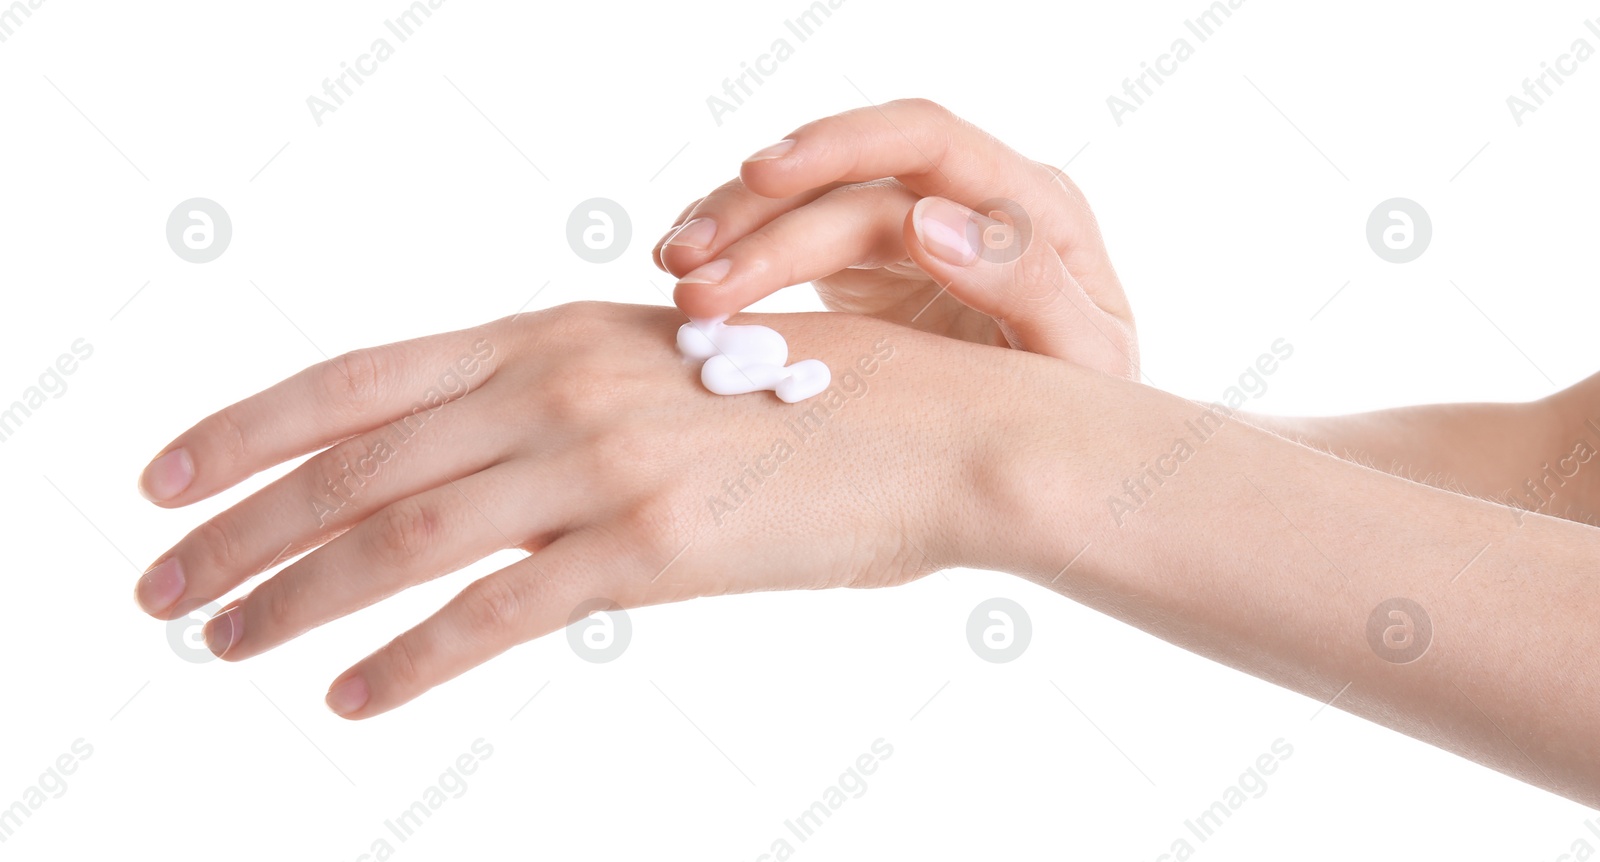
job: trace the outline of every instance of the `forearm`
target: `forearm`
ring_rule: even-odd
[[[1600,559],[1600,530],[1535,514],[1518,518],[1502,506],[1406,481],[1299,446],[1240,421],[1203,422],[1198,405],[1150,389],[1066,368],[1056,372],[1030,368],[1041,390],[1017,418],[996,431],[1010,456],[993,530],[1008,539],[993,566],[1019,573],[1184,647],[1588,804],[1600,804],[1600,673],[1600,631],[1589,618]],[[1379,604],[1398,596],[1417,602],[1432,621],[1431,643],[1421,657],[1405,665],[1385,660],[1369,642],[1368,621]]]
[[[1345,459],[1416,481],[1545,514],[1593,524],[1600,481],[1593,475],[1578,475],[1600,447],[1600,379],[1600,374],[1547,398],[1524,403],[1488,403],[1420,405],[1343,416],[1285,417],[1240,413],[1241,418],[1258,427]]]

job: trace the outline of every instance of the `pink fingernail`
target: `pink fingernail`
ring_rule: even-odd
[[[749,162],[777,159],[782,157],[794,147],[796,141],[792,139],[785,139],[760,150],[743,160]]]
[[[932,254],[947,263],[958,266],[966,266],[977,260],[977,224],[970,209],[937,197],[920,199],[913,209],[913,227],[919,241]]]
[[[368,684],[362,675],[357,674],[335,684],[326,695],[325,701],[330,709],[341,716],[346,716],[364,706],[370,695]]]
[[[717,228],[716,222],[708,217],[700,217],[689,221],[666,241],[665,246],[673,246],[684,247],[696,250],[703,250],[709,247],[716,234]]]
[[[188,488],[194,477],[194,464],[185,448],[178,448],[162,455],[146,466],[139,483],[141,494],[153,502],[162,502],[173,498]]]
[[[224,609],[204,625],[203,634],[207,646],[214,655],[221,657],[242,637],[243,621],[239,605],[234,605]]]
[[[161,562],[142,575],[136,585],[136,599],[145,612],[153,616],[158,616],[172,607],[183,594],[186,583],[180,562],[174,555]]]
[[[690,272],[680,279],[678,283],[687,284],[719,284],[725,279],[731,270],[732,263],[730,259],[722,258],[705,264]]]

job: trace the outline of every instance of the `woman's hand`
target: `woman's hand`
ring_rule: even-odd
[[[694,318],[731,314],[785,286],[812,281],[828,309],[875,316],[968,341],[1009,346],[1072,361],[1119,377],[1138,378],[1138,352],[1132,314],[1084,195],[1059,169],[1026,158],[931,101],[907,100],[854,110],[808,124],[744,161],[740,176],[690,205],[654,249],[656,264],[679,278],[674,300]]]
[[[365,718],[390,709],[519,643],[563,627],[582,604],[598,598],[626,608],[710,595],[760,590],[895,585],[970,557],[961,546],[984,528],[970,513],[991,420],[972,405],[1002,396],[1012,353],[967,345],[866,318],[827,314],[782,316],[780,325],[798,355],[824,359],[834,372],[829,392],[791,406],[765,394],[722,398],[701,388],[697,364],[679,358],[673,340],[682,316],[674,309],[583,303],[500,320],[480,327],[355,352],[315,366],[203,420],[169,444],[140,479],[146,496],[168,508],[203,500],[274,464],[329,446],[291,472],[190,532],[138,581],[137,599],[149,614],[169,620],[217,598],[283,559],[316,548],[226,607],[204,629],[208,644],[226,660],[245,659],[395,593],[513,546],[532,556],[471,584],[441,611],[348,670],[329,690],[329,706],[346,717]]]

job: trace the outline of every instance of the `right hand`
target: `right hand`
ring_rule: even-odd
[[[1061,171],[1025,157],[931,101],[905,100],[850,111],[802,126],[784,140],[794,142],[781,152],[766,149],[744,161],[740,175],[689,206],[653,250],[657,265],[679,278],[674,301],[692,318],[727,316],[784,287],[811,280],[828,309],[874,316],[964,340],[1012,347],[1060,358],[1119,377],[1138,378],[1137,340],[1131,311],[1084,196]]]

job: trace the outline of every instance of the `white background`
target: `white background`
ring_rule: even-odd
[[[682,206],[733,175],[741,158],[812,118],[902,96],[932,97],[1036,159],[1063,164],[1091,198],[1138,317],[1146,373],[1160,388],[1212,401],[1277,337],[1296,347],[1253,410],[1330,414],[1420,401],[1534,399],[1596,371],[1592,254],[1600,164],[1593,154],[1600,61],[1591,61],[1519,128],[1504,101],[1581,36],[1596,4],[1247,3],[1140,109],[1116,125],[1104,100],[1182,35],[1201,0],[1088,5],[848,1],[738,110],[715,123],[705,100],[779,38],[804,1],[677,4],[447,3],[319,128],[305,101],[380,36],[404,3],[47,2],[0,46],[0,403],[15,399],[78,337],[95,353],[0,449],[6,560],[0,606],[0,807],[12,803],[80,736],[95,753],[0,849],[11,859],[88,858],[154,851],[247,859],[354,859],[387,836],[401,858],[754,859],[878,737],[895,752],[796,858],[1154,859],[1182,836],[1206,859],[1451,858],[1553,859],[1586,836],[1583,807],[1200,658],[1006,575],[956,571],[895,590],[737,596],[633,612],[633,644],[610,665],[581,662],[560,634],[527,644],[388,715],[353,724],[328,713],[321,698],[333,676],[512,555],[501,554],[240,664],[184,662],[130,598],[137,574],[192,526],[288,469],[284,466],[189,510],[160,511],[134,491],[143,464],[192,422],[329,354],[480,322],[529,308],[588,298],[664,304],[647,251]],[[212,264],[184,263],[165,244],[164,223],[176,203],[196,195],[219,201],[233,217],[233,245]],[[565,243],[565,219],[579,200],[614,198],[633,216],[633,246],[613,264],[584,263]],[[1414,264],[1385,263],[1365,243],[1365,219],[1379,200],[1416,199],[1433,217],[1433,245]],[[1022,601],[1033,621],[1033,644],[1011,664],[980,662],[965,639],[969,611],[993,595]],[[480,736],[494,748],[467,786],[402,844],[383,829]],[[1280,737],[1295,753],[1208,843],[1183,828]],[[817,307],[802,286],[760,304],[768,311]]]

